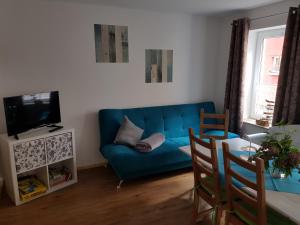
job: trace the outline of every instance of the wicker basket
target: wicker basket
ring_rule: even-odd
[[[256,124],[264,127],[268,127],[269,125],[269,120],[263,119],[258,119],[260,120],[256,120]]]

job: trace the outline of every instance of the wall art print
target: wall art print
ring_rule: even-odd
[[[145,78],[145,82],[148,83],[159,83],[172,82],[173,78],[173,50],[162,50],[150,49],[146,49],[145,52],[145,71],[146,73]]]
[[[99,24],[94,24],[95,41],[96,61],[98,63],[129,63],[128,40],[128,26],[105,25]]]

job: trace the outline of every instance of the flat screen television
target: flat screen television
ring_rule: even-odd
[[[61,122],[60,108],[59,99],[59,91],[52,91],[54,92],[40,93],[36,94],[19,96],[11,97],[7,97],[3,99],[4,103],[5,114],[6,118],[7,132],[9,136],[15,135],[29,130],[35,128],[48,125],[56,124]]]

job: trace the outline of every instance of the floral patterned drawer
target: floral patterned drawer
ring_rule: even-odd
[[[72,136],[72,135],[71,131],[70,133],[66,133],[46,138],[46,143],[47,159],[48,163],[52,163],[63,160],[64,159],[69,158],[73,156]]]
[[[14,154],[15,160],[15,164],[17,173],[31,170],[32,169],[43,166],[46,164],[46,159],[45,144],[44,139],[36,139],[38,140],[34,140],[26,142],[15,144],[13,147]]]

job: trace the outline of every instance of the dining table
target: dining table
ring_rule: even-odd
[[[272,175],[272,169],[265,170],[265,179],[266,199],[267,205],[275,210],[279,213],[285,216],[295,223],[300,225],[300,174],[297,170],[293,171],[292,177],[284,178],[274,178]],[[224,183],[225,179],[222,149],[222,142],[225,142],[229,144],[230,150],[231,153],[245,160],[247,160],[250,155],[254,154],[255,150],[259,148],[260,146],[250,142],[241,138],[232,138],[234,139],[218,140],[216,142],[218,159],[220,178],[221,176],[221,182]],[[246,169],[240,168],[237,166],[232,169],[237,169],[240,174],[244,176],[248,179],[255,181],[256,178],[254,174],[246,171]],[[240,183],[235,184],[246,192],[251,195],[255,195],[255,191],[249,188],[245,187]],[[206,155],[210,157],[210,153],[208,149],[200,145],[197,145],[197,150]],[[180,147],[180,150],[185,153],[191,155],[191,150],[190,145],[186,146]]]

